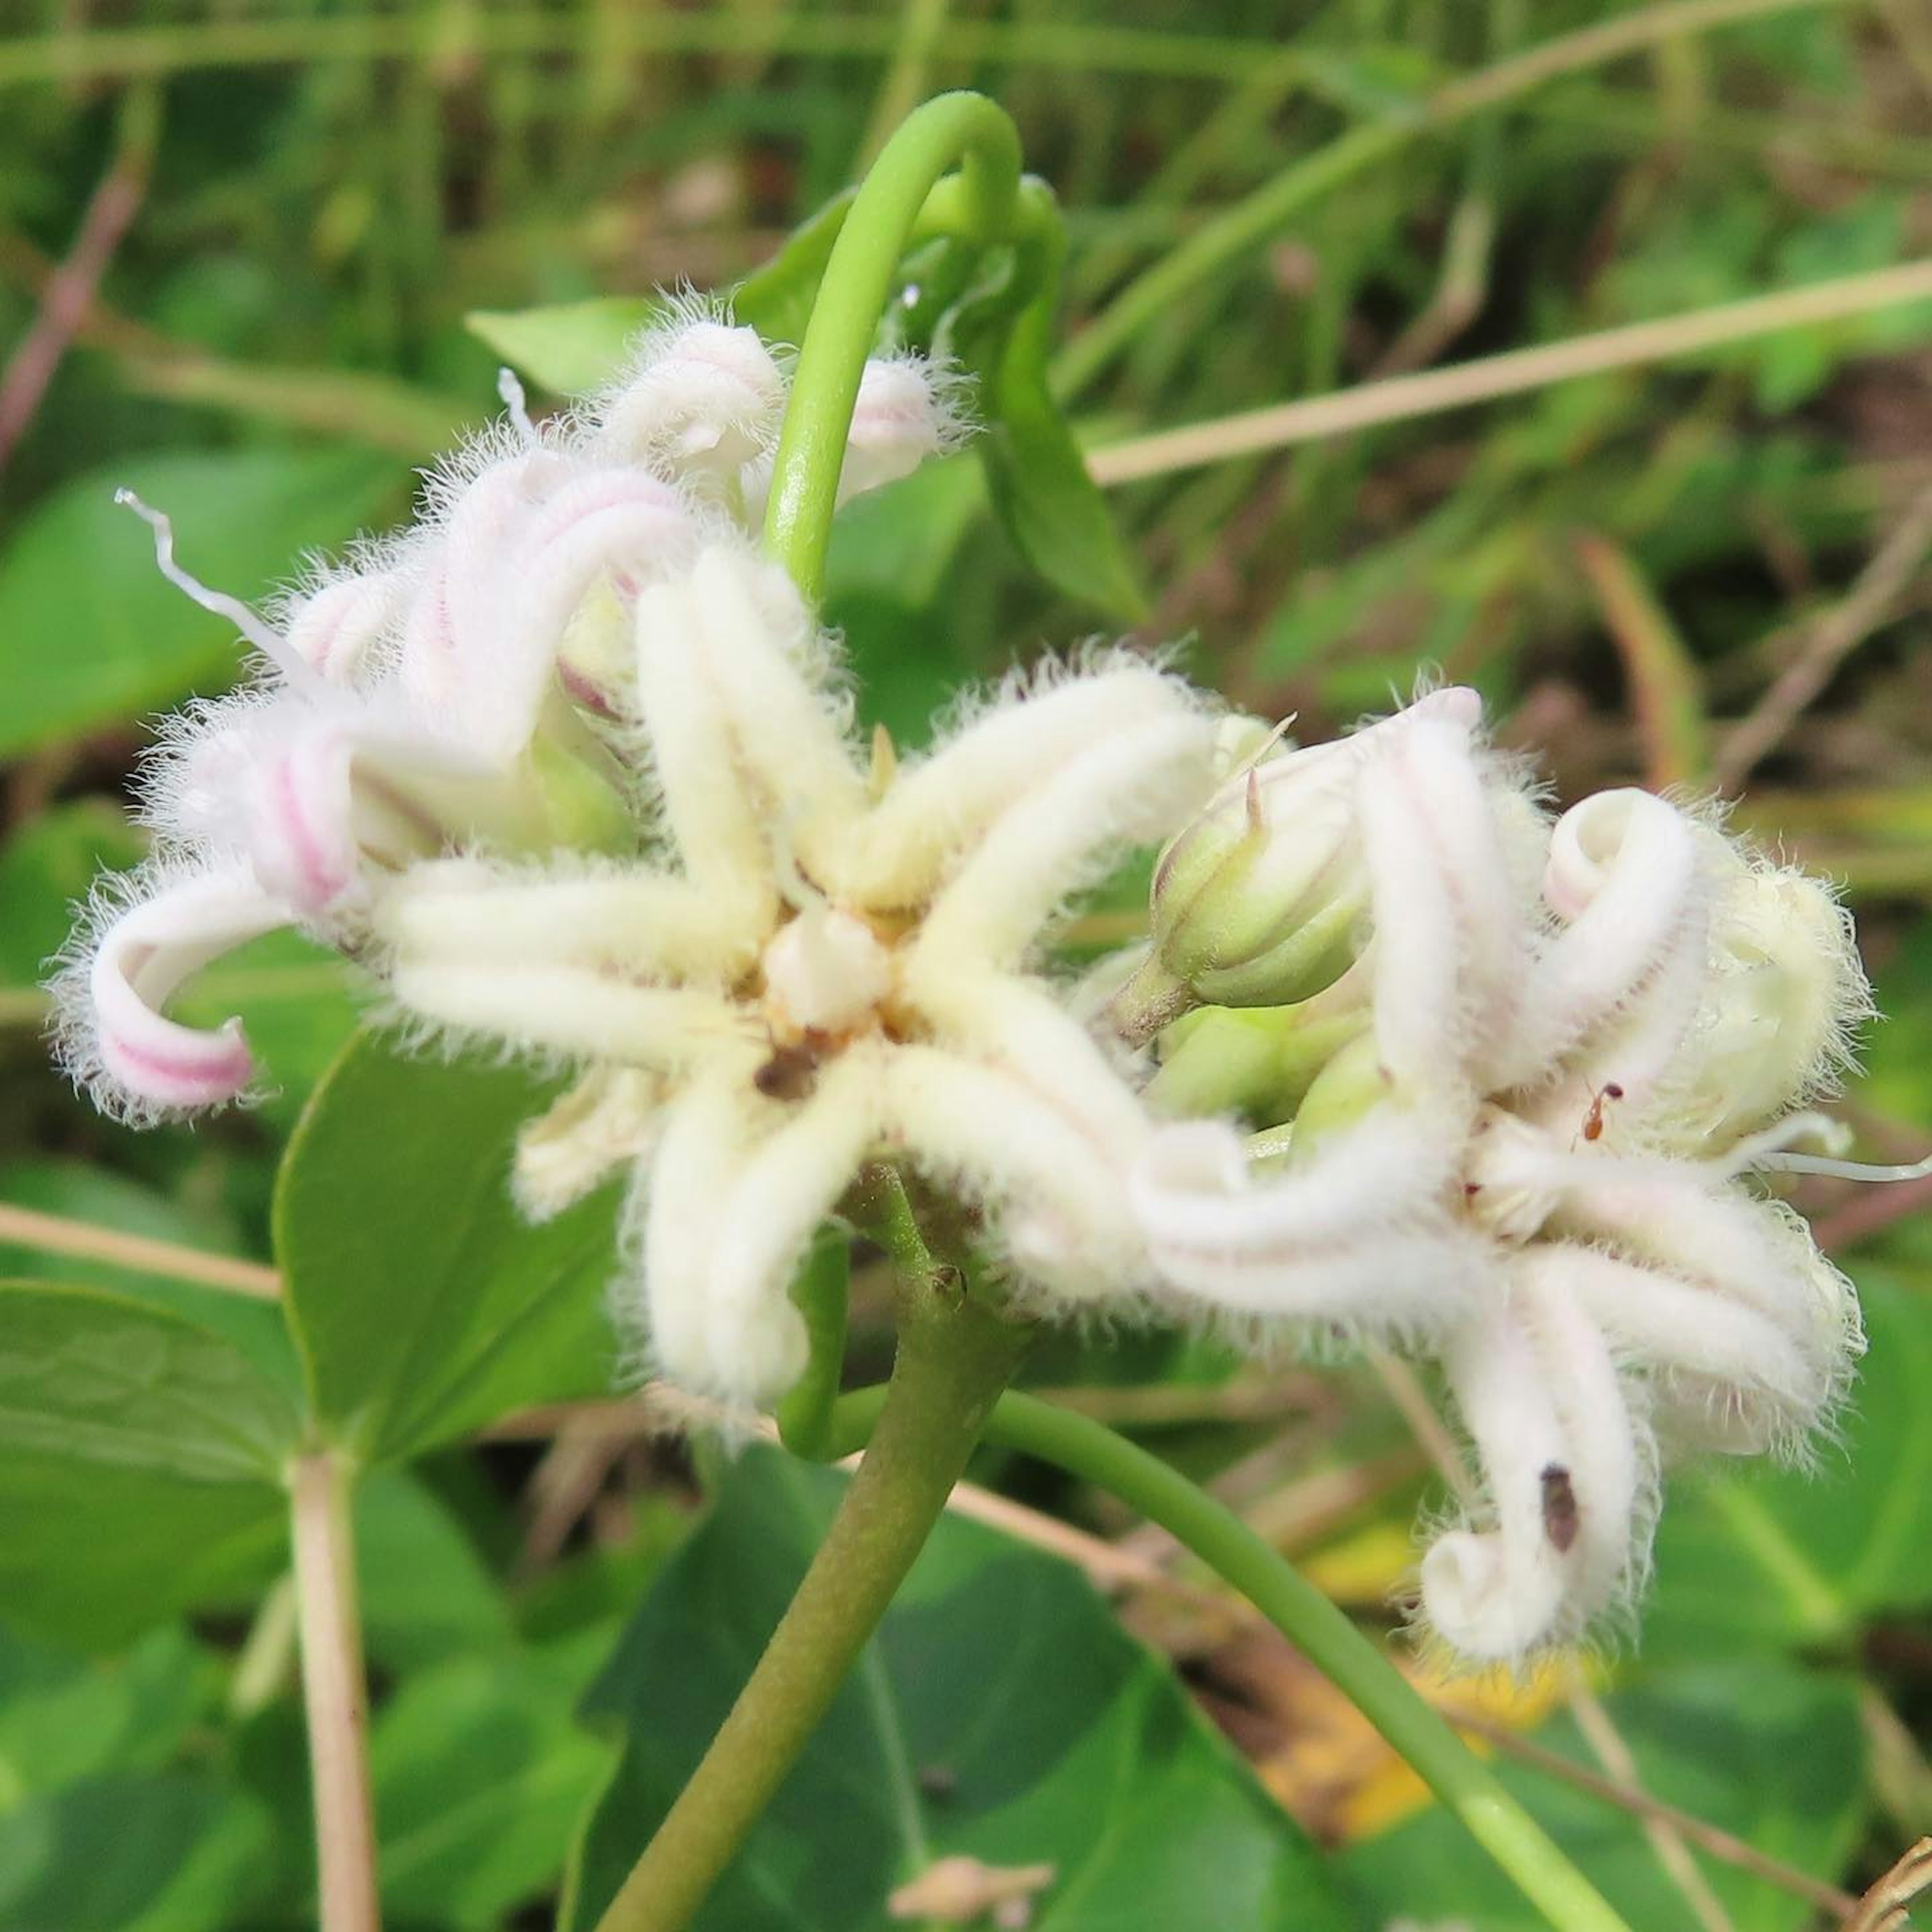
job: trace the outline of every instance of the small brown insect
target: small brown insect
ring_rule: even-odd
[[[1582,1124],[1581,1135],[1585,1142],[1594,1142],[1600,1139],[1604,1130],[1604,1107],[1606,1101],[1618,1101],[1624,1097],[1624,1089],[1618,1083],[1607,1082],[1593,1094],[1592,1104]]]
[[[770,1057],[758,1067],[753,1075],[753,1084],[761,1094],[778,1101],[796,1102],[808,1097],[814,1086],[820,1063],[820,1055],[808,1042],[782,1046],[774,1042]]]
[[[1569,1472],[1561,1465],[1552,1463],[1545,1466],[1540,1473],[1542,1516],[1546,1534],[1554,1548],[1560,1553],[1567,1553],[1574,1545],[1579,1528],[1578,1507]]]

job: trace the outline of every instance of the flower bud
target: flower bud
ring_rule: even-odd
[[[1316,1079],[1334,1056],[1363,1033],[1369,1021],[1364,1004],[1328,997],[1316,1001],[1266,1008],[1204,1007],[1185,1015],[1166,1030],[1160,1041],[1161,1067],[1145,1094],[1156,1111],[1180,1120],[1237,1113],[1256,1122],[1286,1122],[1296,1112]]]
[[[1672,1124],[1687,1154],[1719,1154],[1831,1088],[1846,1060],[1851,1028],[1870,1010],[1870,994],[1846,913],[1824,886],[1796,870],[1741,866],[1715,907],[1710,936],[1710,984],[1678,1069],[1683,1097]]]
[[[756,332],[700,315],[655,331],[644,340],[629,374],[604,400],[598,411],[598,441],[621,460],[641,462],[681,478],[734,484],[742,468],[758,458],[774,438],[784,399],[784,376]]]
[[[1356,787],[1382,748],[1416,718],[1436,718],[1473,730],[1480,702],[1470,690],[1450,689],[1432,694],[1396,717],[1335,743],[1288,752],[1240,772],[1162,856],[1153,884],[1154,952],[1115,1003],[1116,1023],[1129,1038],[1143,1039],[1198,1001],[1234,1006],[1280,1006],[1308,1000],[1339,980],[1358,957],[1371,895],[1356,808]]]

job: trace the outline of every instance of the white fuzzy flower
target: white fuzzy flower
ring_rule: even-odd
[[[1815,883],[1773,867],[1666,801],[1634,790],[1598,794],[1546,826],[1459,716],[1418,710],[1362,738],[1348,805],[1370,890],[1359,980],[1366,1028],[1306,1084],[1280,1173],[1254,1173],[1242,1137],[1222,1121],[1192,1121],[1162,1131],[1138,1166],[1134,1193],[1155,1261],[1172,1283],[1220,1310],[1378,1334],[1436,1355],[1482,1464],[1486,1503],[1478,1520],[1438,1535],[1423,1559],[1422,1611],[1436,1631],[1468,1657],[1510,1660],[1570,1636],[1641,1586],[1660,1454],[1695,1448],[1793,1450],[1829,1414],[1860,1343],[1855,1298],[1796,1216],[1743,1178],[1820,1122],[1798,1109],[1830,1084],[1867,997],[1843,914]],[[1524,854],[1532,843],[1543,853],[1540,893],[1526,891]]]
[[[576,1084],[521,1139],[516,1187],[531,1213],[554,1213],[621,1167],[637,1176],[626,1219],[652,1357],[664,1373],[730,1403],[771,1402],[801,1370],[806,1338],[786,1291],[804,1247],[866,1162],[899,1158],[974,1208],[1016,1282],[1072,1298],[1132,1293],[1150,1277],[1124,1186],[1148,1124],[1130,1084],[1034,966],[1041,932],[1123,845],[1162,839],[1198,807],[1211,783],[1215,720],[1182,682],[1125,653],[1012,682],[928,756],[901,766],[887,743],[856,744],[836,652],[782,572],[759,561],[720,476],[755,461],[774,430],[775,367],[755,338],[702,316],[652,339],[639,365],[588,417],[540,434],[509,387],[514,427],[434,479],[425,526],[286,604],[269,623],[174,573],[197,597],[242,622],[267,662],[255,688],[192,711],[169,728],[147,788],[162,856],[98,908],[60,987],[65,1058],[108,1107],[140,1119],[212,1105],[244,1090],[254,1069],[238,1024],[199,1032],[166,1016],[170,996],[214,956],[278,925],[300,924],[369,967],[407,1029],[482,1039],[578,1070]],[[852,452],[877,480],[945,441],[949,404],[922,365],[902,358],[872,372]]]

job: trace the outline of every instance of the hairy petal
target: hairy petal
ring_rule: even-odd
[[[1574,1636],[1637,1580],[1642,1565],[1636,1513],[1649,1481],[1650,1438],[1634,1418],[1602,1337],[1579,1306],[1548,1251],[1535,1268],[1514,1273],[1508,1294],[1455,1336],[1444,1358],[1450,1388],[1482,1461],[1489,1500],[1489,1526],[1446,1532],[1428,1550],[1421,1567],[1422,1609],[1432,1627],[1465,1656],[1514,1663],[1547,1643]]]
[[[795,1382],[806,1365],[807,1345],[803,1319],[788,1298],[788,1290],[804,1250],[879,1138],[883,1104],[879,1048],[851,1049],[824,1071],[813,1093],[752,1152],[716,1205],[714,1224],[707,1238],[706,1327],[715,1384],[737,1400],[768,1406]]]
[[[1722,849],[1718,841],[1663,800],[1634,789],[1598,794],[1565,813],[1552,830],[1544,895],[1566,925],[1542,950],[1498,1085],[1533,1078],[1585,1045],[1594,1032],[1630,1014],[1654,981],[1677,968],[1696,976],[1702,971],[1713,866]],[[1671,1001],[1690,1017],[1688,1004],[1676,994]]]
[[[1483,1076],[1508,1030],[1523,968],[1521,917],[1484,777],[1474,758],[1468,728],[1456,717],[1428,716],[1396,719],[1358,779],[1357,798],[1371,877],[1376,939],[1372,958],[1376,1038],[1381,1061],[1400,1084],[1421,1091]]]
[[[1120,1166],[1105,1144],[1060,1106],[1052,1093],[1006,1070],[979,1064],[938,1047],[902,1046],[886,1056],[884,1077],[886,1134],[920,1168],[953,1186],[994,1216],[1010,1257],[1022,1272],[1057,1292],[1078,1298],[1131,1292],[1148,1277],[1145,1253],[1128,1214]]]
[[[1090,879],[1100,856],[1124,844],[1152,841],[1169,832],[1198,803],[1212,778],[1214,734],[1210,718],[1172,688],[1167,703],[1153,714],[1074,754],[1036,790],[1016,800],[993,823],[979,844],[940,891],[908,954],[907,970],[914,974],[967,961],[996,971],[1017,969],[1065,898]]]
[[[882,909],[919,907],[927,902],[946,873],[980,842],[1002,815],[1041,790],[1071,759],[1112,737],[1171,715],[1180,693],[1174,680],[1137,662],[1009,692],[930,755],[901,769],[886,795],[844,842],[826,890],[851,902]]]
[[[757,958],[765,908],[758,895],[702,890],[688,880],[638,865],[506,870],[466,858],[418,864],[392,885],[376,904],[373,924],[376,938],[402,958],[520,967],[557,964],[629,975],[728,984]]]
[[[214,1030],[194,1029],[166,1018],[163,1010],[170,997],[212,959],[292,920],[290,908],[261,890],[242,868],[231,866],[184,874],[166,867],[148,867],[128,883],[127,898],[98,902],[93,934],[53,984],[57,1006],[57,1049],[64,1066],[107,1112],[140,1122],[215,1106],[242,1094],[253,1077],[254,1066],[237,1018]]]
[[[1259,1178],[1253,1173],[1244,1138],[1220,1121],[1189,1122],[1160,1129],[1130,1173],[1129,1197],[1152,1257],[1164,1280],[1215,1308],[1245,1315],[1334,1323],[1348,1329],[1414,1336],[1462,1321],[1486,1270],[1485,1245],[1457,1228],[1440,1208],[1440,1191],[1450,1178],[1445,1139],[1430,1118],[1386,1107],[1327,1143],[1306,1167]]]

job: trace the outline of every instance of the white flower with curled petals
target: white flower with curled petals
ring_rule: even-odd
[[[1254,1169],[1246,1142],[1224,1120],[1192,1120],[1162,1130],[1138,1163],[1133,1192],[1155,1262],[1176,1288],[1238,1316],[1364,1332],[1437,1357],[1484,1471],[1484,1503],[1473,1520],[1438,1534],[1422,1560],[1420,1606],[1428,1625],[1466,1657],[1511,1661],[1575,1636],[1642,1587],[1662,1460],[1694,1449],[1796,1451],[1839,1400],[1861,1342],[1855,1297],[1796,1215],[1745,1178],[1825,1125],[1804,1107],[1830,1087],[1868,997],[1844,914],[1816,883],[1773,866],[1671,803],[1634,790],[1598,794],[1550,824],[1460,718],[1438,704],[1361,735],[1348,806],[1367,886],[1357,965],[1338,987],[1282,1014],[1182,1022],[1183,1052],[1239,1052],[1245,1024],[1286,1060],[1304,1037],[1328,1056],[1295,1087],[1292,1122],[1261,1140],[1276,1159]],[[1322,1034],[1338,1011],[1361,1030]]]
[[[424,526],[259,618],[176,571],[166,524],[155,520],[164,565],[190,592],[243,626],[266,662],[259,683],[171,724],[148,776],[148,814],[163,848],[154,869],[100,905],[61,987],[68,1063],[111,1107],[140,1119],[196,1108],[242,1093],[254,1072],[238,1024],[199,1033],[166,1017],[166,1001],[209,958],[268,928],[294,923],[351,952],[380,981],[390,1016],[410,1032],[476,1040],[574,1069],[575,1083],[520,1138],[514,1186],[530,1214],[554,1214],[620,1168],[633,1173],[626,1240],[650,1358],[674,1380],[734,1406],[774,1402],[803,1367],[806,1330],[787,1292],[806,1246],[866,1162],[895,1158],[928,1174],[970,1206],[1017,1291],[1066,1299],[1132,1294],[1151,1280],[1124,1183],[1150,1124],[1125,1076],[1035,967],[1042,929],[1126,846],[1168,837],[1210,789],[1216,724],[1206,703],[1178,678],[1124,652],[1012,680],[922,759],[855,742],[838,653],[785,575],[752,549],[742,485],[775,436],[783,374],[752,332],[696,315],[652,338],[624,380],[584,416],[538,430],[508,383],[512,424],[432,479]],[[847,482],[866,488],[905,472],[956,434],[945,386],[912,358],[868,368],[850,442]]]
[[[643,808],[633,739],[640,712],[634,634],[640,596],[732,531],[745,504],[717,488],[722,463],[735,475],[768,453],[784,397],[784,375],[754,334],[689,304],[640,343],[624,378],[586,415],[534,427],[513,377],[504,378],[512,418],[429,476],[423,520],[400,540],[368,546],[259,613],[202,586],[176,564],[168,519],[125,496],[154,528],[159,567],[195,601],[234,622],[256,650],[254,680],[231,697],[192,706],[166,724],[144,773],[144,818],[156,834],[156,857],[143,872],[95,899],[56,988],[59,1057],[110,1111],[141,1121],[245,1094],[256,1071],[237,1024],[198,1035],[162,1016],[166,997],[214,952],[282,925],[362,952],[375,897],[399,872],[455,850],[486,850],[500,859],[638,850]],[[919,382],[921,364],[892,363],[901,384]]]
[[[398,875],[375,915],[392,995],[412,1019],[590,1064],[584,1082],[525,1138],[525,1193],[550,1205],[634,1156],[643,1123],[655,1140],[628,1210],[652,1358],[674,1380],[733,1402],[770,1402],[802,1369],[806,1333],[786,1292],[802,1250],[867,1160],[901,1157],[976,1206],[1016,1282],[1062,1298],[1124,1294],[1147,1284],[1147,1259],[1125,1204],[1124,1178],[1148,1129],[1129,1085],[1030,964],[1042,928],[1118,847],[1159,838],[1205,794],[1215,728],[1202,701],[1174,678],[1126,656],[1016,684],[927,758],[905,765],[854,744],[824,642],[783,573],[726,544],[640,598],[636,628],[642,729],[670,849],[657,860],[560,869],[448,861]],[[621,1101],[610,1092],[613,1068],[634,1082]]]

